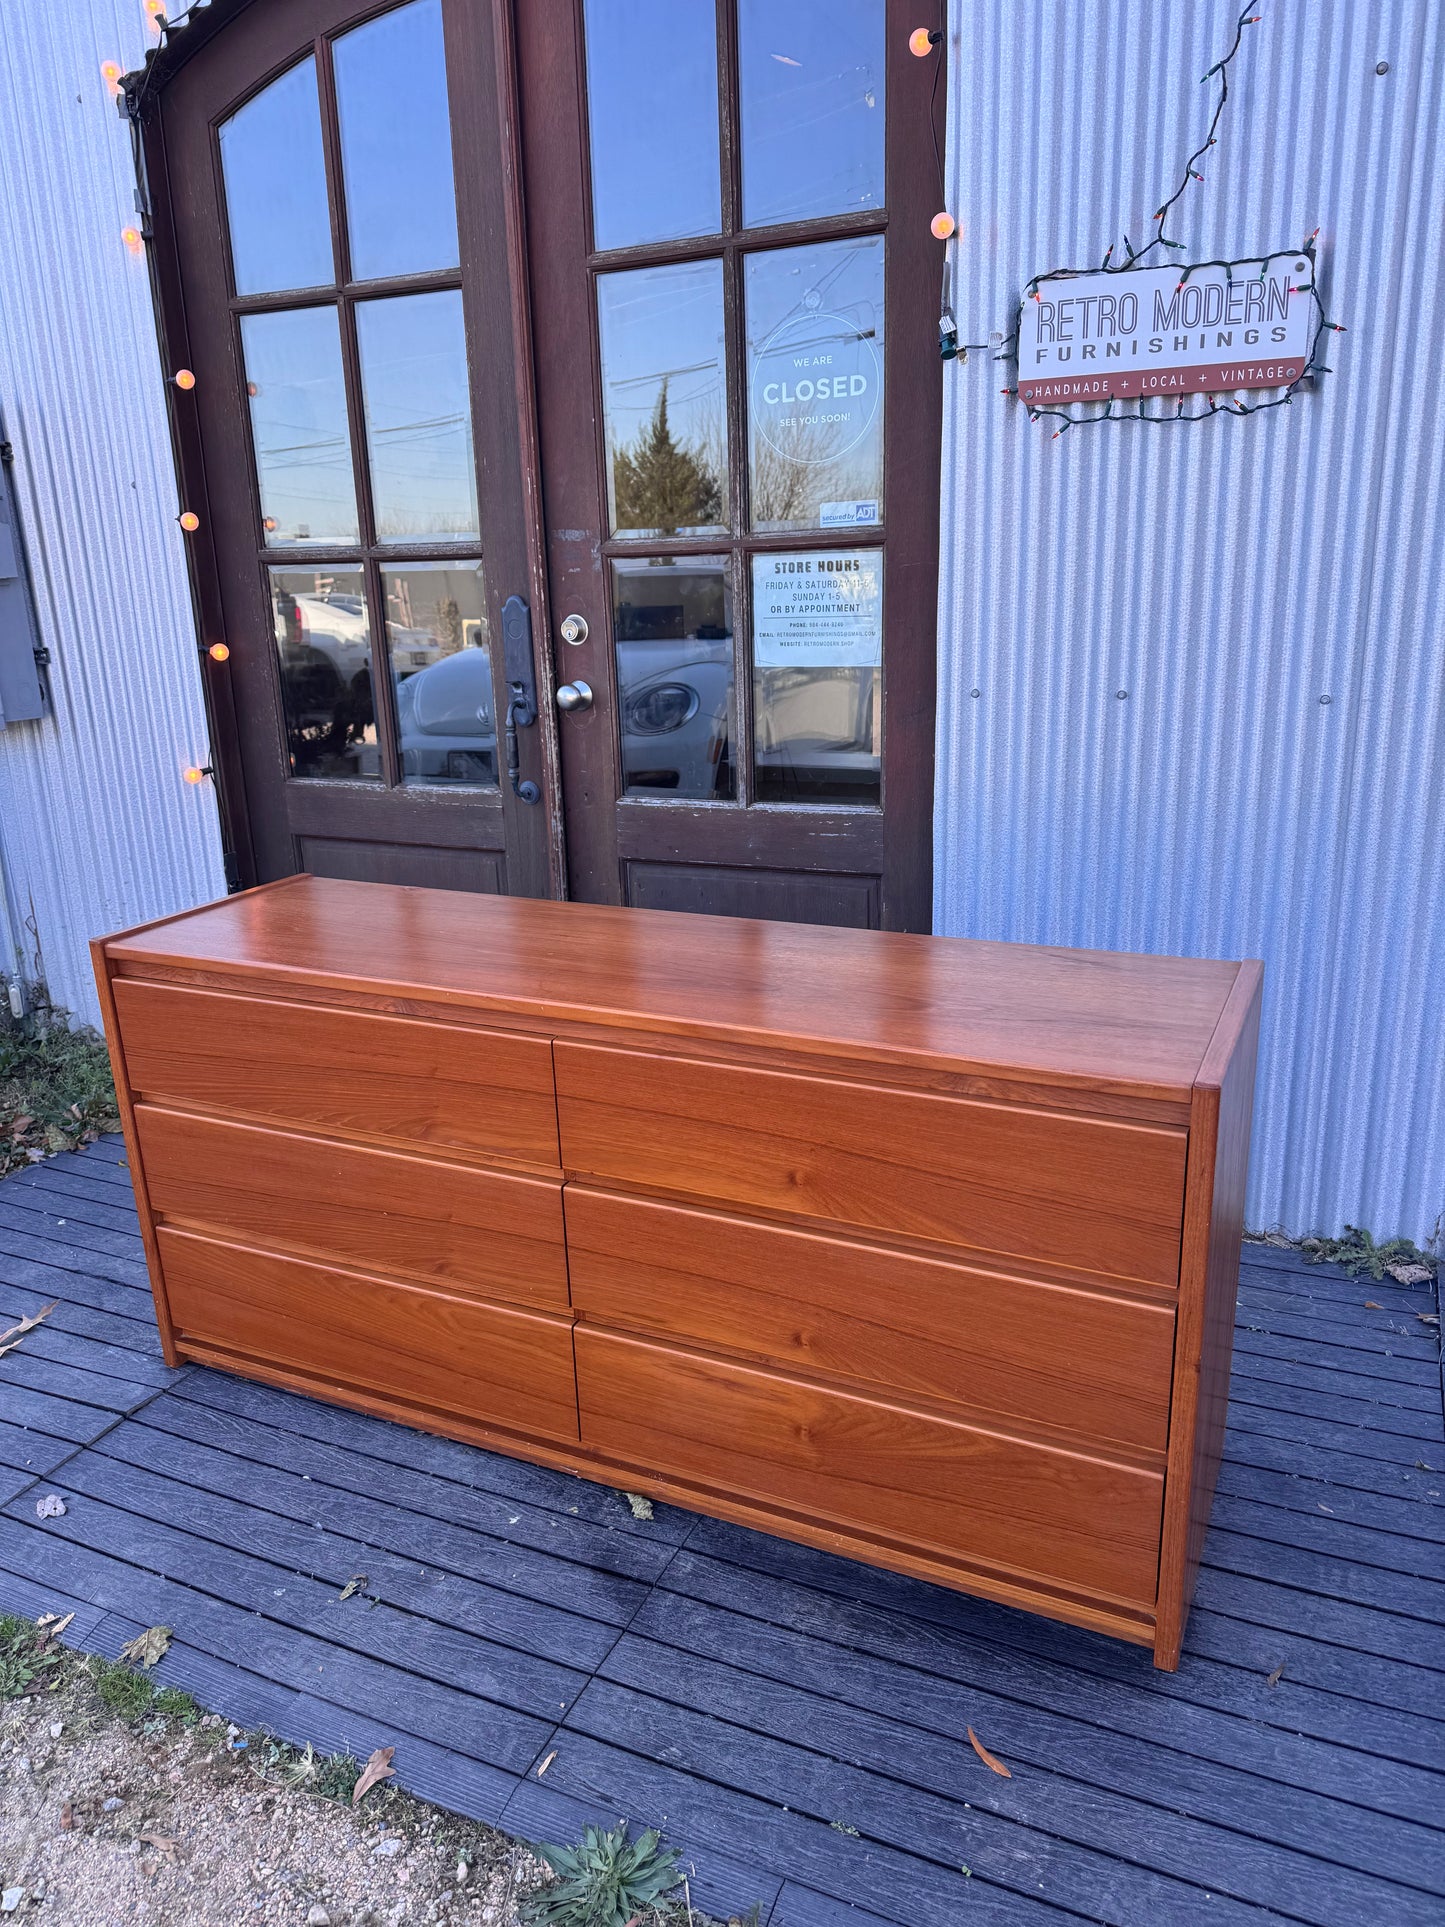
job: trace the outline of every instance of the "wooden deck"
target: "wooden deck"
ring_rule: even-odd
[[[643,1524],[607,1489],[197,1368],[162,1365],[120,1142],[111,1140],[0,1182],[0,1327],[56,1298],[59,1309],[0,1364],[0,1610],[75,1610],[68,1641],[112,1656],[143,1624],[169,1623],[177,1636],[158,1673],[237,1722],[357,1755],[394,1743],[399,1780],[423,1796],[529,1839],[571,1839],[587,1817],[660,1824],[689,1861],[694,1905],[780,1927],[932,1927],[1096,1921],[1142,1927],[1291,1920],[1333,1927],[1438,1927],[1445,1914],[1445,1436],[1433,1292],[1354,1282],[1275,1248],[1249,1247],[1240,1300],[1230,1442],[1181,1672],[1158,1675],[1144,1651],[667,1508]],[[968,1725],[1014,1772],[998,1779],[970,1750]],[[66,1516],[41,1523],[34,1502],[55,1490]],[[337,1594],[359,1572],[369,1587],[343,1603]]]

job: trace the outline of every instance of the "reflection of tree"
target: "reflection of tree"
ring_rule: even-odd
[[[444,654],[451,654],[461,647],[462,638],[459,606],[455,598],[442,596],[436,601],[433,629]]]
[[[872,432],[849,455],[833,456],[830,445],[837,440],[837,430],[832,424],[802,420],[782,428],[772,423],[769,435],[762,434],[755,421],[752,438],[751,509],[753,526],[815,524],[821,502],[872,499],[879,494],[876,477],[876,446]]]
[[[705,447],[691,448],[679,444],[672,435],[668,411],[668,383],[663,381],[650,423],[631,446],[617,449],[612,457],[616,526],[620,529],[645,529],[665,534],[720,524],[723,517],[722,488],[717,467]]]

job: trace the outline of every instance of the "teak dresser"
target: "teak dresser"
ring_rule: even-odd
[[[1072,951],[461,894],[298,877],[94,945],[164,1351],[360,1407],[1153,1646],[1157,1665],[1176,1667],[1221,1447],[1229,1375],[1262,967]]]

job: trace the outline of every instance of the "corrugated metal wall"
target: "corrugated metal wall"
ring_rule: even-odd
[[[129,137],[99,70],[107,59],[132,68],[143,56],[148,30],[139,0],[70,0],[33,5],[0,3],[0,68],[8,77],[6,112],[0,118],[0,432],[15,446],[14,479],[43,639],[51,654],[52,717],[0,729],[0,831],[12,921],[36,932],[0,933],[3,969],[12,968],[15,933],[23,939],[26,973],[34,973],[36,949],[53,996],[92,1020],[98,1015],[86,946],[91,935],[165,913],[224,892],[213,793],[180,780],[185,766],[207,761],[199,678],[145,261],[130,254],[119,237],[134,215]]]
[[[1445,1203],[1445,445],[1439,422],[1439,362],[1445,351],[1445,11],[1436,0],[1259,0],[1216,147],[1173,226],[1195,260],[1295,245],[1318,224],[1327,310],[1351,332],[1330,338],[1326,390],[1271,414],[1186,428],[1032,426],[986,360],[947,371],[936,836],[937,929],[950,933],[1142,951],[1263,957],[1267,987],[1249,1222],[1301,1232],[1351,1223],[1428,1238]],[[1207,125],[1212,93],[1199,79],[1229,45],[1240,0],[954,0],[949,167],[960,324],[975,342],[1002,328],[1029,275],[1100,258],[1127,231],[1137,246]]]

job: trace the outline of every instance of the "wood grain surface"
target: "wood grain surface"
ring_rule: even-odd
[[[1142,1605],[1154,1603],[1163,1475],[1082,1452],[1066,1452],[978,1426],[969,1426],[794,1378],[578,1325],[575,1330],[582,1442],[610,1453],[903,1540],[958,1552],[1051,1582]]]
[[[1188,1094],[1237,972],[1233,963],[1058,949],[377,885],[301,877],[278,889],[241,894],[177,920],[107,941],[106,952],[123,973],[149,961],[180,962],[264,979],[274,989],[290,981],[332,989],[401,988],[471,1009],[506,1011],[555,1023],[592,1021],[746,1042],[788,1041],[793,1047],[957,1070],[1004,1069],[1037,1079],[1167,1098]]]
[[[134,1115],[153,1208],[159,1216],[335,1262],[379,1270],[391,1276],[506,1300],[567,1308],[568,1292],[559,1183],[227,1122],[139,1104]]]
[[[1167,1438],[1175,1318],[1170,1308],[727,1215],[619,1195],[571,1182],[564,1194],[572,1301],[578,1314],[591,1322],[768,1359],[798,1371],[855,1380],[896,1393],[947,1401],[1162,1454]]]
[[[124,1057],[134,1093],[148,1099],[179,1100],[208,1111],[247,1115],[360,1136],[557,1166],[558,1154],[550,1047],[547,1039],[314,1006],[118,978],[114,995]]]
[[[577,1418],[570,1321],[341,1270],[162,1226],[157,1233],[169,1301],[181,1344],[197,1341],[319,1373],[344,1395],[346,1387],[365,1386],[475,1418],[576,1440]]]
[[[554,1047],[563,1163],[570,1172],[933,1239],[1165,1285],[1177,1283],[1187,1136],[1178,1130],[1067,1115],[559,1042]]]

